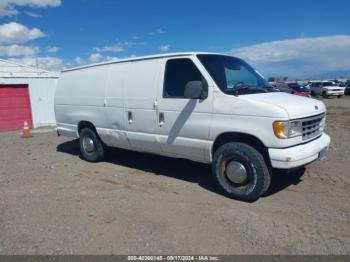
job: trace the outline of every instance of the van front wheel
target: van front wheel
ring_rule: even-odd
[[[265,162],[262,154],[254,148],[246,144],[232,142],[223,145],[215,152],[212,165],[212,173],[216,183],[225,194],[233,198],[251,202],[257,200],[267,189],[271,179],[269,170]]]
[[[79,132],[80,138],[80,150],[82,155],[84,159],[90,162],[97,162],[103,159],[105,151],[102,142],[97,135],[94,130],[93,130],[89,128],[84,128]]]

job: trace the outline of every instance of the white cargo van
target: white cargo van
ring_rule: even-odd
[[[243,60],[230,56],[208,53],[179,53],[154,56],[142,57],[90,65],[62,71],[55,97],[55,108],[58,134],[79,138],[82,157],[89,161],[98,161],[103,159],[106,146],[122,148],[193,160],[211,164],[213,177],[218,186],[228,195],[234,198],[250,201],[255,200],[269,188],[272,168],[291,169],[303,166],[315,160],[324,158],[330,143],[330,138],[324,131],[326,110],[324,104],[317,100],[278,92],[269,86],[265,79]]]

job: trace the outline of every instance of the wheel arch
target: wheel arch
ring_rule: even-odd
[[[78,123],[77,134],[79,138],[80,136],[80,131],[84,128],[89,128],[93,130],[104,146],[106,146],[106,145],[102,139],[101,138],[95,126],[92,122],[84,120],[83,120]]]
[[[260,152],[263,156],[267,164],[270,165],[270,157],[269,159],[268,149],[262,141],[255,136],[250,134],[237,132],[226,132],[218,135],[214,141],[211,151],[212,157],[213,157],[217,149],[221,146],[227,143],[232,142],[238,142],[247,144],[251,146]]]
[[[77,131],[79,136],[81,130],[84,128],[90,128],[96,132],[97,135],[97,133],[96,128],[92,122],[83,120],[78,123],[78,127]]]

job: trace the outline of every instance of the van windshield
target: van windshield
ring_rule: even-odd
[[[237,58],[228,56],[220,55],[197,55],[198,58],[204,66],[214,80],[218,86],[224,93],[228,94],[241,95],[259,93],[273,92],[275,91],[262,76],[255,71],[252,67],[242,60]]]

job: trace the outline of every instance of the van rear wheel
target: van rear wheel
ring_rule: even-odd
[[[270,171],[265,162],[262,154],[254,148],[246,144],[242,143],[231,142],[223,145],[215,152],[212,167],[213,178],[220,189],[227,195],[232,198],[250,202],[257,200],[269,187],[271,179]]]
[[[105,150],[102,142],[98,136],[95,131],[90,128],[84,128],[79,132],[80,138],[80,149],[82,157],[86,160],[90,162],[96,162],[100,161],[104,158]]]

